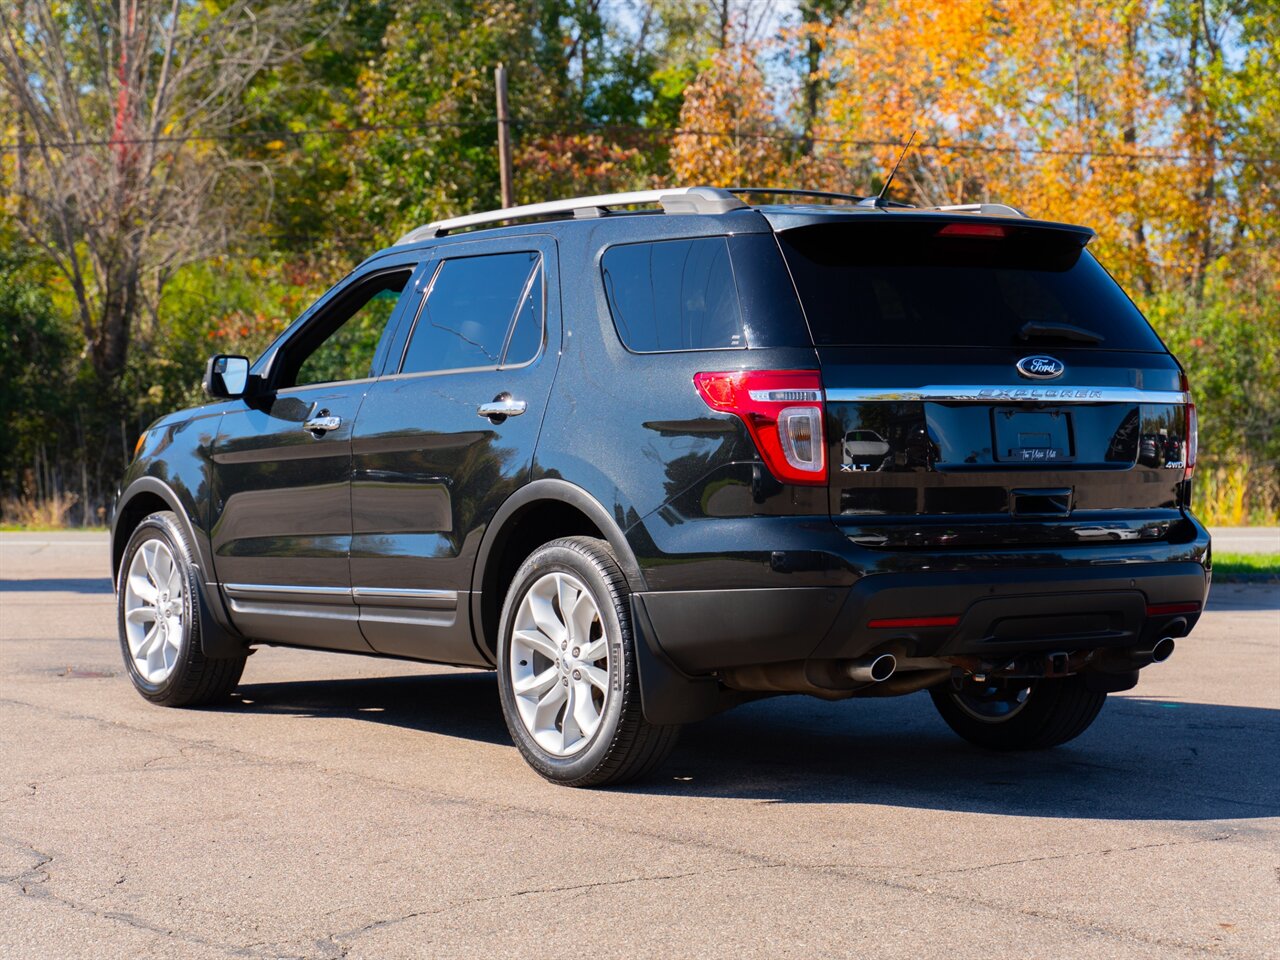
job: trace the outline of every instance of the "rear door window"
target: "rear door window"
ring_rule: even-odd
[[[602,275],[612,317],[622,343],[632,352],[663,352],[747,347],[741,309],[725,237],[618,245],[607,250],[602,259]]]
[[[536,269],[518,308],[504,358],[504,365],[519,365],[530,361],[536,357],[541,348],[543,337],[543,307],[542,270]]]
[[[889,223],[880,220],[862,224],[823,224],[780,232],[778,239],[795,281],[816,345],[1006,346],[1030,349],[1049,346],[1163,352],[1164,347],[1124,292],[1071,233],[1011,224],[995,236],[939,235],[947,222]]]
[[[518,252],[442,260],[430,285],[411,334],[401,368],[402,373],[438,372],[516,365],[530,361],[538,354],[543,338],[543,288],[541,280],[541,256],[535,252]]]

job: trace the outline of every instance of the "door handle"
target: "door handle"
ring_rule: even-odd
[[[317,438],[330,431],[338,429],[342,422],[341,417],[324,414],[307,420],[304,424],[304,429]]]
[[[477,412],[479,416],[488,418],[495,423],[502,423],[507,417],[518,416],[526,412],[528,404],[524,401],[512,399],[509,393],[501,393],[493,401],[479,405]]]

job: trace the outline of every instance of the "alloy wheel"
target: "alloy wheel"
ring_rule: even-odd
[[[151,684],[163,683],[172,673],[178,661],[183,635],[186,604],[184,576],[169,547],[160,539],[149,539],[142,543],[132,558],[124,586],[125,634],[133,664],[141,677]]]
[[[987,681],[967,680],[960,690],[951,689],[951,697],[958,706],[973,719],[986,723],[1002,723],[1012,718],[1023,710],[1032,692],[1031,686],[1024,681],[1023,685]]]
[[[545,752],[562,758],[583,750],[599,728],[609,697],[610,649],[599,607],[589,589],[573,575],[552,571],[536,580],[523,596],[514,621],[509,664],[515,703],[523,726]]]

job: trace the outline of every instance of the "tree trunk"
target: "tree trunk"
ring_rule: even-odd
[[[821,47],[816,32],[820,19],[815,3],[809,2],[802,5],[802,20],[807,30],[805,54],[805,73],[803,91],[803,149],[806,154],[811,153],[813,148],[813,138],[818,116],[820,88]]]
[[[125,249],[116,248],[108,258],[94,257],[94,272],[100,279],[100,300],[95,316],[86,302],[82,307],[82,323],[91,364],[99,385],[111,400],[116,399],[117,388],[125,369],[136,315],[140,305],[141,265],[141,249],[136,241],[127,238],[123,243]],[[127,228],[122,223],[121,234]]]
[[[1148,249],[1143,209],[1135,209],[1134,242],[1139,263],[1135,275],[1140,290],[1145,294],[1152,292],[1151,262]],[[1139,32],[1142,22],[1136,11],[1130,15],[1126,28],[1124,67],[1126,78],[1135,71],[1139,49]],[[1137,152],[1137,130],[1136,106],[1130,95],[1125,104],[1125,124],[1123,132],[1123,142],[1129,150]],[[1137,160],[1130,159],[1127,165],[1132,184],[1139,184],[1141,176]]]

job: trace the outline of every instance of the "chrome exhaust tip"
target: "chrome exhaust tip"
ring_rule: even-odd
[[[1130,668],[1139,668],[1167,661],[1173,654],[1175,647],[1174,638],[1167,636],[1140,646],[1131,648],[1127,653]]]
[[[877,683],[882,682],[890,678],[896,670],[897,664],[896,658],[891,654],[886,653],[850,662],[846,668],[847,675],[853,680],[866,683]]]

